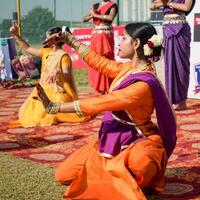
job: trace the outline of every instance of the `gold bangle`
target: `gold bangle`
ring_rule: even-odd
[[[62,104],[58,103],[54,103],[50,102],[48,106],[45,108],[45,112],[49,114],[57,114],[59,112],[60,106]]]
[[[74,51],[78,51],[78,50],[81,45],[81,44],[80,42],[77,46],[76,42],[80,41],[78,39],[74,41],[73,42],[71,46],[76,50]]]
[[[103,20],[106,20],[107,16],[106,18],[106,15],[103,15]]]
[[[73,106],[76,114],[80,117],[83,117],[84,115],[80,108],[80,104],[79,100],[77,100],[73,102]]]
[[[79,52],[80,57],[83,59],[84,59],[84,58],[88,53],[91,49],[88,47],[84,45],[84,47],[82,44],[82,47]]]

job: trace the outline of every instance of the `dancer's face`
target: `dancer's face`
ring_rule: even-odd
[[[119,49],[119,54],[118,54],[120,58],[125,58],[132,59],[135,53],[135,47],[133,39],[124,31],[124,32],[121,43],[120,42]]]

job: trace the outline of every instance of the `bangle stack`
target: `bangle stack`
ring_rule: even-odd
[[[75,50],[77,52],[82,43],[80,42],[77,46],[75,43],[79,40],[76,40],[72,45],[72,46]]]
[[[45,108],[45,112],[49,114],[57,114],[59,112],[60,106],[62,104],[58,103],[54,103],[50,102],[48,106]]]
[[[83,44],[81,50],[79,50],[80,57],[83,59],[88,53],[90,50],[90,48],[84,45]]]
[[[76,113],[79,117],[83,117],[84,115],[80,108],[80,104],[79,100],[77,100],[73,102],[73,106]]]

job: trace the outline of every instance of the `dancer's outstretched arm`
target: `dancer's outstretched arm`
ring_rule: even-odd
[[[12,34],[19,46],[21,50],[34,56],[36,56],[40,57],[40,54],[39,49],[33,48],[18,34],[18,27],[14,22],[13,24],[10,28],[9,30],[11,34]]]
[[[98,71],[106,76],[111,78],[115,78],[117,74],[121,71],[126,67],[124,64],[124,63],[114,61],[109,59],[105,57],[100,55],[84,44],[82,43],[75,37],[69,33],[68,32],[64,33],[59,32],[61,33],[57,34],[53,34],[45,40],[43,44],[45,46],[43,47],[48,47],[56,43],[63,42],[67,43],[70,47],[74,48],[75,50],[80,56],[88,65],[89,66]]]

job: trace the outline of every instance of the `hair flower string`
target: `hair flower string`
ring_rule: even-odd
[[[161,46],[163,41],[162,42],[162,38],[158,35],[156,35],[154,34],[147,42],[143,47],[144,51],[144,55],[147,56],[149,56],[153,54],[153,48]]]

